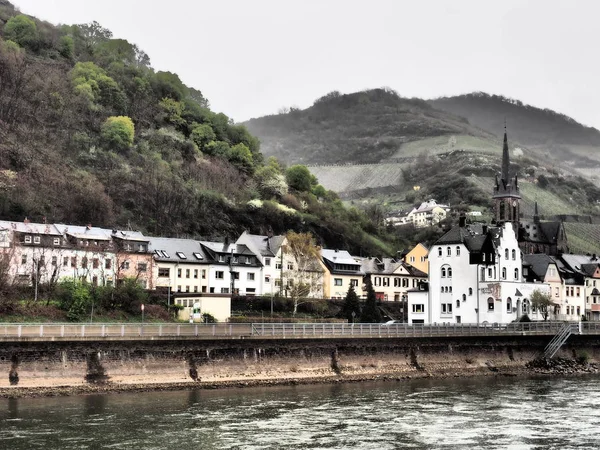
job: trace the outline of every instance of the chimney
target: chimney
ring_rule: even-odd
[[[29,224],[30,222],[28,218],[26,216],[23,222],[25,224]]]
[[[459,217],[459,226],[460,228],[464,228],[466,225],[466,217],[464,213],[461,213]]]

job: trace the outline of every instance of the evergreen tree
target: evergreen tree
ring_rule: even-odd
[[[375,292],[373,288],[372,283],[369,276],[366,281],[367,298],[360,317],[360,321],[363,323],[377,323],[381,321],[381,314],[377,306],[377,300]]]
[[[349,323],[353,323],[356,319],[360,317],[360,304],[359,299],[352,284],[349,288],[343,304],[341,313],[343,317],[347,319]]]

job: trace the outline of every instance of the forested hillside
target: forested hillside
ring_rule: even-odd
[[[550,156],[560,160],[573,160],[577,163],[589,164],[587,157],[590,156],[598,162],[597,154],[600,149],[600,133],[597,129],[583,125],[569,117],[551,110],[538,108],[524,104],[520,101],[496,95],[491,95],[479,92],[460,96],[439,98],[428,102],[437,109],[464,117],[473,125],[498,135],[502,132],[504,120],[507,120],[510,136],[513,141],[528,147],[541,149]]]
[[[214,112],[200,90],[184,85],[176,74],[153,70],[149,56],[136,45],[115,37],[98,23],[56,26],[19,13],[5,0],[0,0],[0,215],[3,219],[59,222],[136,228],[151,234],[170,236],[236,237],[244,228],[257,233],[313,230],[322,245],[347,249],[364,254],[379,254],[392,250],[371,220],[359,211],[345,209],[335,194],[325,191],[304,167],[283,168],[274,160],[264,160],[259,148],[259,142],[244,126],[234,124],[225,114]]]
[[[491,135],[470,125],[465,119],[434,109],[424,100],[403,98],[390,89],[375,89],[346,95],[335,91],[316,100],[312,106],[304,110],[292,108],[279,114],[253,119],[245,123],[249,130],[261,139],[264,155],[273,155],[285,162],[306,164],[369,163],[378,162],[395,155],[402,145],[409,142],[435,136],[468,135],[486,137]]]

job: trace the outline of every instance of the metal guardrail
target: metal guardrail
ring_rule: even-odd
[[[437,324],[433,325],[417,324],[356,324],[334,323],[268,323],[238,324],[234,323],[202,324],[175,324],[171,323],[151,324],[15,324],[0,324],[0,341],[21,340],[48,340],[93,339],[131,340],[138,339],[147,340],[167,338],[287,338],[324,338],[341,337],[345,338],[362,337],[387,338],[453,336],[530,335],[557,335],[563,328],[566,322],[531,322],[526,323],[492,324]],[[582,322],[581,327],[582,334],[600,334],[600,322]]]

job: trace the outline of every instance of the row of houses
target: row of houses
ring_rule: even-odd
[[[244,233],[234,242],[224,242],[144,236],[141,232],[86,226],[32,223],[27,220],[23,222],[0,221],[0,246],[2,250],[2,263],[0,267],[5,281],[20,284],[35,284],[52,283],[64,279],[76,279],[95,285],[113,285],[126,278],[133,278],[146,289],[165,289],[186,306],[191,306],[194,297],[235,294],[244,296],[275,295],[291,296],[300,284],[306,288],[299,293],[303,296],[318,298],[344,298],[352,284],[359,296],[366,296],[364,289],[364,276],[371,276],[378,298],[383,301],[398,301],[407,299],[408,290],[415,288],[427,279],[427,249],[419,245],[401,259],[351,256],[346,250],[321,249],[319,254],[307,263],[294,254],[285,236],[267,236]]]

